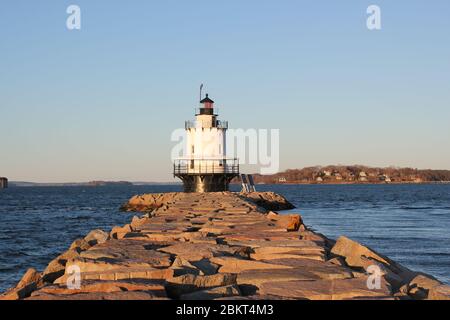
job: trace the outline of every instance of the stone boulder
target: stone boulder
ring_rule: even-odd
[[[367,271],[370,266],[378,266],[382,273],[391,284],[397,290],[403,285],[411,281],[416,274],[410,270],[393,261],[385,256],[378,253],[373,250],[358,243],[346,237],[342,236],[337,241],[331,250],[331,253],[344,258],[347,265],[356,268],[361,268]]]
[[[133,230],[130,224],[127,224],[122,227],[119,226],[113,227],[110,233],[110,237],[113,239],[122,239],[128,234],[132,232]]]
[[[70,294],[71,295],[63,294],[55,294],[41,293],[28,298],[25,300],[57,300],[55,301],[64,300],[79,300],[83,301],[90,300],[107,300],[124,301],[129,300],[133,301],[138,300],[166,300],[166,298],[162,298],[156,295],[151,292],[141,291],[120,291],[118,292],[113,292],[109,293],[101,292],[86,293]]]
[[[251,270],[274,269],[291,269],[291,267],[283,265],[269,263],[251,260],[242,259],[231,257],[222,257],[214,257],[209,260],[216,264],[221,266],[219,270],[220,273],[240,273],[246,270]]]
[[[28,269],[19,282],[17,286],[17,288],[22,288],[30,284],[35,283],[39,281],[41,277],[41,274],[37,272],[34,268],[29,268],[31,269]]]
[[[429,300],[450,300],[450,286],[446,285],[439,285],[433,287],[429,290],[428,297]]]
[[[229,256],[236,255],[236,256],[245,255],[247,248],[237,247],[233,248],[225,245],[212,244],[206,243],[192,243],[186,242],[184,243],[178,243],[171,246],[166,247],[159,249],[159,251],[175,255],[191,262],[199,261],[205,259],[209,259],[216,256],[220,256],[229,255]]]
[[[136,269],[145,268],[166,268],[170,267],[172,263],[170,255],[154,250],[155,246],[150,242],[135,240],[124,240],[110,240],[81,253],[76,257],[72,259],[67,263],[66,267],[70,265],[75,265],[79,267],[82,272],[96,272],[121,269],[126,268]]]
[[[249,201],[264,209],[273,211],[290,210],[295,208],[295,206],[289,202],[286,198],[281,195],[277,194],[273,192],[252,192],[250,193],[243,193],[241,194],[244,199]]]
[[[164,285],[164,281],[160,280],[125,280],[107,281],[85,280],[82,281],[79,288],[68,288],[66,284],[59,284],[47,286],[33,293],[32,296],[38,296],[43,294],[62,295],[66,295],[101,292],[105,293],[120,292],[129,292],[140,291],[151,292],[154,296],[161,297],[166,297],[166,294]]]
[[[291,281],[269,282],[262,283],[259,288],[259,294],[266,295],[270,295],[301,300],[326,300],[363,299],[383,298],[391,296],[391,289],[389,284],[383,278],[380,288],[373,289],[369,289],[367,285],[367,277],[361,277],[361,278],[327,280],[307,281]]]
[[[305,229],[301,230],[300,231],[300,239],[304,241],[310,241],[314,242],[319,245],[324,246],[328,248],[332,247],[336,243],[330,239],[329,239],[322,234],[313,232],[309,230],[303,230]]]
[[[147,223],[150,223],[150,219],[148,217],[144,217],[140,218],[136,216],[134,216],[131,221],[130,225],[133,230],[137,229],[141,226]]]
[[[307,228],[303,225],[303,221],[301,215],[297,214],[293,215],[294,214],[288,215],[281,215],[275,212],[271,211],[265,216],[271,221],[281,228],[287,230],[288,232],[292,232],[299,231],[300,227],[303,227],[303,231]]]
[[[170,279],[167,280],[166,289],[168,296],[174,298],[178,298],[182,296],[193,292],[200,291],[217,287],[221,287],[233,285],[237,284],[236,280],[237,276],[233,274],[229,274],[221,273],[223,274],[218,274],[206,276],[199,276],[188,274]]]
[[[69,250],[75,250],[81,252],[89,249],[91,246],[84,238],[82,239],[78,239],[73,242],[69,248]]]
[[[241,272],[237,276],[237,282],[242,293],[247,296],[256,294],[260,286],[264,283],[271,282],[294,281],[300,280],[303,281],[314,281],[322,279],[317,275],[309,271],[305,268],[296,268],[294,269],[271,269],[249,270]]]
[[[287,229],[288,232],[293,232],[298,231],[300,227],[303,223],[302,219],[300,215],[290,215],[289,218],[289,222],[286,229]]]
[[[70,249],[51,261],[44,271],[42,275],[44,282],[53,283],[57,279],[63,275],[64,275],[67,262],[68,261],[79,257],[80,251],[78,247],[74,249]]]
[[[180,300],[211,300],[220,298],[241,296],[241,293],[237,285],[230,285],[228,286],[218,287],[210,289],[195,292],[187,294],[181,295]]]
[[[175,276],[179,276],[187,274],[200,275],[204,275],[204,273],[192,264],[187,260],[183,258],[179,257],[176,257],[170,268],[174,270],[174,274]]]
[[[4,294],[0,296],[0,300],[16,300],[23,299],[30,296],[38,287],[40,285],[42,285],[41,280],[41,274],[31,267],[30,269],[28,269],[19,282],[16,287],[8,291]]]
[[[101,281],[135,280],[158,280],[171,279],[174,275],[174,270],[167,268],[168,269],[152,268],[147,267],[145,268],[132,268],[124,267],[124,268],[112,270],[103,270],[88,272],[83,272],[80,276],[82,281],[92,280]],[[55,280],[54,284],[60,284],[65,285],[72,275],[66,274],[56,280]]]
[[[351,269],[311,259],[307,259],[299,258],[295,259],[289,258],[280,259],[262,260],[265,262],[275,265],[282,266],[286,268],[299,269],[307,271],[312,274],[322,279],[330,280],[343,279],[348,279],[353,278],[353,273]]]
[[[420,274],[415,277],[411,280],[407,286],[407,294],[413,298],[418,300],[427,299],[429,296],[429,292],[434,288],[443,284],[433,277]]]
[[[146,212],[151,211],[157,209],[182,197],[184,195],[181,193],[162,193],[158,194],[148,194],[138,195],[133,197],[126,203],[121,207],[121,210],[129,212],[131,211],[140,212]]]
[[[102,230],[97,229],[90,232],[84,239],[90,246],[93,246],[97,244],[101,244],[107,241],[109,237],[109,234]]]

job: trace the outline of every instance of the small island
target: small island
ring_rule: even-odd
[[[133,183],[126,181],[91,181],[87,183],[87,186],[99,187],[100,186],[129,186],[133,185]]]

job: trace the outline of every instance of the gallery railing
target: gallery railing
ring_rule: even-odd
[[[186,130],[194,128],[214,127],[221,129],[228,129],[228,121],[225,121],[217,120],[213,123],[212,123],[208,121],[201,122],[197,121],[186,121],[185,124],[185,128]]]
[[[204,159],[186,158],[184,159],[178,159],[174,161],[173,169],[174,175],[193,174],[239,174],[239,160],[236,158],[222,158],[218,159],[216,158]]]

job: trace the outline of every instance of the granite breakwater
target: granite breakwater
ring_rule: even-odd
[[[121,208],[126,211],[141,212],[140,216],[135,216],[128,225],[113,228],[110,232],[95,229],[84,238],[76,240],[68,250],[52,261],[42,273],[30,268],[17,285],[1,295],[0,299],[62,300],[67,299],[89,300],[94,299],[182,299],[186,300],[217,299],[385,299],[393,300],[414,299],[450,299],[450,287],[442,284],[431,276],[413,271],[370,249],[345,237],[334,240],[308,229],[305,225],[300,214],[280,215],[276,212],[294,208],[284,197],[270,192],[245,194],[225,192],[226,193],[188,194],[183,193],[149,194],[133,197]]]

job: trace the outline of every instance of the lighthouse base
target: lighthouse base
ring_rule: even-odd
[[[184,192],[191,193],[219,192],[225,191],[229,191],[229,182],[238,175],[234,174],[204,174],[206,175],[198,174],[193,175],[191,174],[182,174],[178,175],[175,175],[183,181],[184,188]]]

